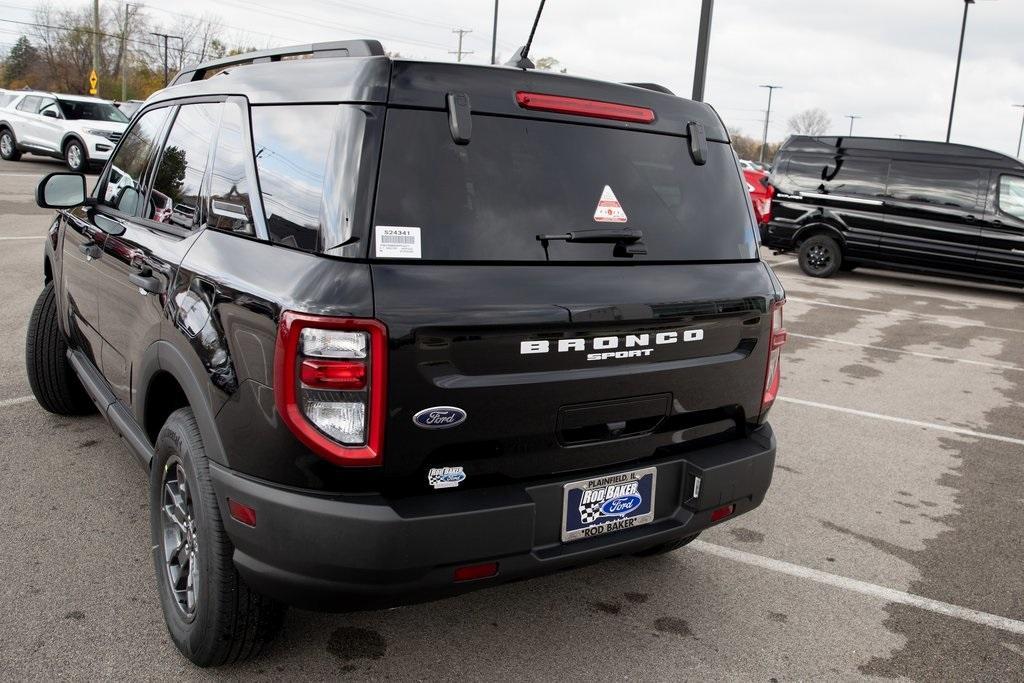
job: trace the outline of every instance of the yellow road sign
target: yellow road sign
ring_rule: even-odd
[[[90,94],[96,94],[97,86],[98,82],[98,78],[95,70],[92,70],[90,74],[89,80],[90,88]]]

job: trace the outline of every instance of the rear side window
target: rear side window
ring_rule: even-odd
[[[710,261],[755,259],[756,249],[748,196],[729,145],[710,142],[707,165],[697,167],[691,159],[686,138],[607,127],[480,115],[474,117],[470,144],[454,145],[445,112],[390,109],[388,113],[374,219],[376,234],[369,247],[370,256],[384,257],[402,254],[401,246],[387,241],[417,239],[421,259],[448,261],[596,261],[630,263],[641,261]],[[626,258],[614,256],[615,244],[550,241],[546,252],[537,235],[620,228],[641,230],[648,254]]]
[[[254,152],[269,237],[272,242],[309,251],[316,251],[320,245],[321,206],[326,162],[335,129],[337,105],[304,105],[300,106],[259,106],[251,108],[251,116]]]
[[[872,197],[882,197],[885,193],[885,185],[890,163],[886,160],[871,159],[845,156],[830,156],[806,154],[795,154],[790,157],[786,171],[787,179],[797,187],[805,190],[847,195],[856,195]]]
[[[1000,210],[1020,220],[1024,221],[1024,178],[1015,176],[1005,175],[1001,175],[1000,180],[998,207]]]
[[[248,153],[248,146],[239,107],[229,102],[224,108],[211,175],[210,198],[207,225],[212,228],[244,234],[253,234],[253,228],[249,185],[246,170],[246,157]]]
[[[124,137],[110,163],[109,172],[104,186],[100,193],[100,202],[132,217],[139,214],[145,192],[143,187],[144,175],[158,141],[170,108],[159,108],[147,112],[137,120]]]
[[[35,96],[27,96],[15,107],[19,110],[28,113],[36,113],[42,98]]]
[[[183,104],[179,109],[166,140],[154,178],[145,218],[185,229],[192,229],[201,219],[200,210],[204,178],[221,104],[217,103]]]
[[[888,185],[888,194],[895,199],[920,202],[940,206],[964,208],[974,208],[978,205],[979,191],[981,187],[982,174],[978,169],[960,166],[898,161],[893,161],[891,168]]]

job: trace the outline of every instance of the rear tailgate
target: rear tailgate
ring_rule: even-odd
[[[377,318],[387,326],[391,345],[384,472],[425,486],[427,468],[462,465],[467,476],[464,486],[565,473],[640,461],[681,449],[707,435],[735,436],[760,417],[774,291],[766,268],[758,261],[750,203],[729,144],[715,140],[717,119],[706,107],[663,95],[616,86],[592,92],[593,99],[649,106],[657,117],[649,126],[514,108],[516,91],[558,86],[561,80],[498,73],[497,81],[438,83],[451,72],[424,74],[396,62],[369,247]],[[427,79],[433,88],[464,90],[473,104],[470,143],[456,145],[447,112],[423,104],[414,85]],[[538,236],[611,228],[640,230],[642,253],[626,253],[625,244],[538,240]],[[422,428],[412,419],[419,411],[440,406],[456,407],[466,413],[465,422],[447,429]],[[685,133],[687,120],[698,120],[710,131],[706,165],[695,164]],[[578,97],[587,92],[587,82],[569,79],[565,87]]]

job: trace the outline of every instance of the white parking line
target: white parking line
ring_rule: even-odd
[[[0,408],[4,408],[30,402],[35,400],[34,396],[28,395],[30,396],[24,396],[11,399],[0,400]]]
[[[977,327],[986,329],[1018,333],[1024,333],[1024,329],[1016,328],[1007,328],[990,325],[984,323],[968,321],[954,317],[900,310],[893,310],[889,311],[859,307],[842,304],[838,304],[811,299],[787,296],[787,301],[805,303],[811,305],[815,305],[864,312],[889,316],[906,317],[935,320],[953,327]]]
[[[44,174],[17,173],[11,172],[3,172],[5,173],[0,173],[0,177],[20,177],[41,178]]]
[[[18,236],[4,237],[0,237],[0,241],[10,241],[25,240],[44,239],[47,237],[44,235],[40,236]]]
[[[883,351],[909,355],[925,358],[942,360],[1020,372],[1024,372],[1024,368],[1008,364],[1003,364],[972,360],[922,352],[917,352],[868,344],[846,341],[832,338],[820,337],[789,332],[787,337],[794,338],[799,338],[836,344]]]
[[[1017,620],[939,601],[898,590],[746,552],[698,540],[691,543],[688,547],[696,551],[730,560],[854,592],[879,598],[888,602],[902,604],[1024,636],[1024,621]]]
[[[776,400],[784,402],[827,410],[914,426],[932,429],[961,435],[987,439],[1024,446],[1024,439],[976,431],[958,427],[892,416],[811,401],[781,396]]]
[[[799,262],[799,259],[790,259],[781,262],[775,263],[768,262],[773,268],[793,264]]]

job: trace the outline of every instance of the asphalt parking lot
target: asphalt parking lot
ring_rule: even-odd
[[[42,239],[53,213],[35,208],[32,195],[36,180],[58,162],[0,162],[0,424],[0,668],[10,679],[95,678],[199,679],[226,675],[233,678],[526,679],[764,680],[878,678],[1024,680],[1024,292],[862,270],[822,281],[804,277],[790,256],[768,256],[788,290],[782,397],[771,414],[780,442],[774,484],[762,508],[707,533],[691,547],[654,559],[627,558],[440,602],[386,611],[339,615],[290,611],[283,637],[259,661],[215,672],[194,669],[165,636],[150,563],[146,481],[136,462],[99,417],[72,419],[48,415],[31,400],[22,360],[28,314],[42,286]]]

